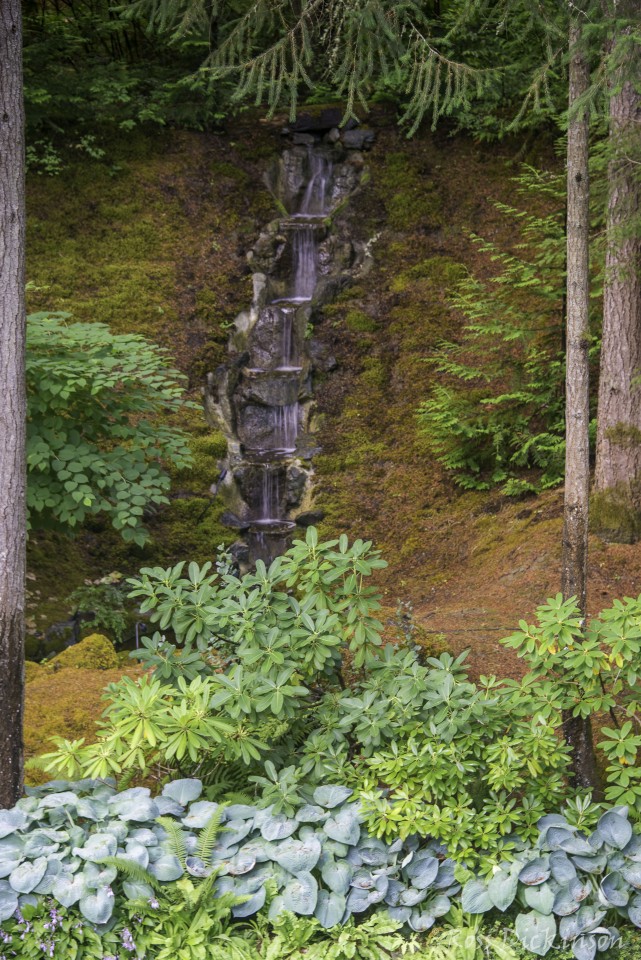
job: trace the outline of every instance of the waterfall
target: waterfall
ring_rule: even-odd
[[[282,307],[280,311],[282,319],[281,350],[280,362],[277,369],[282,372],[293,371],[299,369],[296,365],[298,360],[294,332],[294,314],[295,312],[293,307]]]
[[[317,280],[317,268],[318,251],[314,229],[310,226],[299,226],[293,231],[292,246],[292,255],[294,276],[292,291],[292,300],[300,302],[311,300],[313,295]]]
[[[214,376],[218,394],[210,405],[230,439],[228,450],[229,479],[225,486],[234,527],[246,530],[246,542],[238,545],[249,552],[245,562],[269,562],[286,550],[295,524],[291,516],[301,517],[301,523],[312,522],[309,488],[312,472],[309,460],[314,448],[310,431],[312,358],[305,334],[317,305],[323,302],[332,285],[318,283],[327,274],[335,277],[337,261],[353,272],[356,259],[352,245],[332,243],[329,217],[334,205],[352,192],[358,184],[363,161],[351,162],[349,144],[330,142],[319,133],[308,145],[295,142],[286,148],[275,175],[267,174],[267,181],[290,214],[274,219],[251,252],[254,265],[254,298],[251,309],[239,314],[229,343],[233,361],[220,367]]]

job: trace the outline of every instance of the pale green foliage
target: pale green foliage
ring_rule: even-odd
[[[521,620],[519,630],[502,641],[527,661],[530,670],[523,682],[532,699],[532,707],[541,716],[558,727],[564,709],[577,717],[610,714],[615,727],[602,726],[599,746],[608,758],[606,798],[609,802],[629,804],[637,820],[641,815],[641,771],[639,764],[641,705],[638,693],[639,666],[641,655],[641,597],[618,600],[585,627],[574,597],[566,600],[559,594],[537,609],[537,623],[532,626]]]
[[[359,771],[362,802],[369,830],[388,839],[417,833],[438,838],[459,861],[491,867],[497,848],[512,849],[516,835],[533,839],[539,817],[564,797],[564,774],[568,764],[567,749],[557,737],[554,724],[531,712],[529,695],[516,684],[499,683],[493,678],[481,678],[478,686],[469,680],[462,665],[464,655],[455,660],[446,654],[421,667],[409,653],[386,651],[386,660],[373,672],[372,681],[365,681],[371,695],[355,699],[350,720],[343,719],[338,728],[361,724],[368,737]],[[384,782],[389,790],[382,794],[377,786]]]
[[[273,929],[264,921],[258,925],[259,940],[257,951],[260,960],[348,960],[385,960],[402,952],[414,953],[403,936],[398,933],[400,924],[380,914],[374,914],[358,926],[351,920],[326,931],[316,919],[296,916],[284,912],[273,924]]]
[[[105,513],[125,540],[143,544],[148,536],[143,520],[145,506],[166,503],[170,480],[163,463],[172,462],[177,468],[189,467],[191,459],[184,432],[167,424],[167,415],[177,415],[184,406],[182,376],[170,367],[168,358],[159,348],[136,335],[114,335],[101,323],[69,323],[67,314],[31,314],[27,324],[28,460],[28,505],[32,527],[52,526],[71,532],[89,516]]]

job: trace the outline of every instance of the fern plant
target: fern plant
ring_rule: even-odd
[[[467,489],[488,489],[499,484],[506,495],[536,492],[562,482],[564,462],[564,319],[565,250],[564,223],[560,211],[564,208],[562,184],[557,176],[525,167],[516,181],[518,192],[555,200],[555,212],[540,215],[497,202],[496,207],[519,228],[522,240],[509,252],[490,241],[474,235],[473,241],[499,271],[487,282],[472,275],[460,282],[450,305],[463,314],[464,324],[459,342],[442,342],[434,356],[426,359],[440,375],[429,397],[418,410],[419,424],[439,462],[453,473],[456,483]]]
[[[129,909],[146,946],[152,948],[154,960],[256,960],[253,948],[239,928],[232,934],[229,930],[232,909],[248,899],[229,892],[213,893],[218,873],[212,866],[213,850],[220,831],[224,807],[219,806],[200,833],[194,854],[188,854],[185,833],[171,817],[160,817],[157,822],[166,830],[166,848],[195,879],[184,876],[175,883],[161,883],[151,872],[135,861],[122,856],[104,858],[101,862],[116,869],[126,878]]]

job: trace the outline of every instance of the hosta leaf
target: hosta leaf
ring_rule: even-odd
[[[518,876],[519,881],[528,886],[540,884],[548,880],[551,874],[550,862],[549,857],[535,859],[524,866],[521,870]]]
[[[265,840],[272,841],[281,840],[291,836],[295,832],[298,827],[298,821],[288,818],[282,814],[270,816],[261,826],[260,829],[262,835]]]
[[[125,821],[146,822],[156,820],[160,813],[159,809],[155,802],[148,797],[137,799],[131,799],[121,804],[117,808],[117,814],[121,820]]]
[[[413,910],[409,920],[409,926],[416,932],[422,933],[430,929],[435,924],[435,918],[430,912],[421,912],[418,910]]]
[[[70,907],[79,901],[81,897],[85,895],[87,891],[82,874],[72,875],[65,874],[56,877],[52,886],[52,896],[65,907]]]
[[[74,847],[73,854],[80,857],[86,861],[97,862],[104,859],[109,856],[115,856],[117,848],[117,841],[115,836],[110,833],[98,833],[89,836],[86,840],[84,847]]]
[[[24,843],[24,837],[17,835],[8,836],[0,841],[0,864],[9,861],[19,860],[23,857]]]
[[[632,862],[634,863],[629,863],[621,868],[621,873],[627,882],[633,887],[638,890],[641,890],[641,863]]]
[[[339,861],[329,860],[323,865],[321,873],[322,879],[331,892],[345,895],[349,890],[352,876],[352,869],[347,863]]]
[[[187,778],[173,781],[167,784],[163,787],[162,796],[170,798],[183,806],[187,805],[198,799],[202,792],[202,781],[196,778]]]
[[[528,913],[522,913],[517,916],[515,923],[515,932],[520,941],[526,949],[539,956],[545,956],[553,946],[556,935],[556,921],[552,915],[544,916],[534,911]]]
[[[329,891],[319,890],[318,897],[314,915],[324,929],[328,929],[341,923],[346,909],[346,898],[342,895]]]
[[[182,822],[188,829],[202,829],[206,827],[218,809],[218,804],[210,801],[200,801],[192,803],[187,814],[182,818]],[[229,835],[229,834],[223,831],[221,836],[224,843]],[[230,821],[235,824],[240,824],[246,822],[242,820]],[[245,836],[251,828],[251,823],[249,823],[248,829],[241,835]],[[229,823],[224,826],[231,827]]]
[[[464,913],[479,914],[484,913],[492,909],[493,903],[488,892],[487,886],[481,881],[477,880],[470,880],[464,885],[462,893],[461,902]]]
[[[110,918],[113,911],[114,903],[114,898],[113,891],[109,887],[99,889],[95,892],[81,898],[79,902],[79,909],[83,916],[92,923],[98,925],[106,923]]]
[[[313,836],[305,840],[286,839],[277,845],[273,855],[274,860],[291,873],[297,874],[303,871],[311,871],[317,864],[321,854],[321,844],[317,837]]]
[[[355,913],[364,912],[376,901],[376,897],[372,891],[358,888],[352,888],[347,898],[347,908],[350,912]]]
[[[635,896],[629,904],[627,908],[627,914],[631,922],[636,926],[641,928],[641,896]]]
[[[96,890],[103,887],[108,887],[115,881],[118,872],[116,868],[112,866],[106,866],[94,863],[87,863],[84,868],[83,873],[83,878],[85,885],[88,890]]]
[[[5,809],[0,809],[0,838],[3,838],[26,828],[30,820],[23,811],[17,808],[7,810]]]
[[[592,857],[577,855],[573,857],[573,862],[577,868],[584,872],[592,874],[601,874],[604,870],[608,861],[604,854],[598,854]]]
[[[258,890],[243,903],[235,906],[232,911],[233,916],[237,918],[242,918],[250,916],[258,912],[264,905],[266,898],[266,890],[264,886]]]
[[[523,897],[527,906],[541,914],[548,915],[552,913],[555,900],[555,894],[552,888],[549,884],[546,883],[534,886],[526,886],[523,891]]]
[[[165,853],[157,860],[151,863],[149,869],[152,874],[159,880],[165,882],[169,882],[179,879],[183,874],[183,869],[177,857],[172,854]]]
[[[23,894],[31,893],[38,885],[44,877],[47,867],[47,862],[46,858],[39,858],[32,862],[26,862],[17,867],[11,874],[9,880],[10,885],[14,891]]]
[[[551,872],[552,877],[561,885],[566,884],[576,877],[576,869],[569,857],[562,851],[556,851],[551,854],[549,859]]]
[[[314,792],[313,797],[314,803],[322,807],[330,809],[334,808],[345,802],[353,794],[353,790],[342,786],[319,786]]]
[[[518,864],[513,864],[506,868],[500,868],[490,879],[487,884],[487,892],[494,907],[503,912],[509,908],[513,902],[518,888]]]
[[[412,913],[412,907],[406,907],[398,906],[396,907],[388,907],[388,914],[392,920],[401,923],[407,923]]]
[[[42,879],[35,889],[34,892],[40,895],[46,895],[52,892],[54,881],[62,872],[62,866],[59,860],[52,859],[48,861],[46,870]]]
[[[298,821],[302,823],[314,823],[326,820],[329,815],[327,811],[319,806],[310,804],[306,804],[297,809],[295,816]]]
[[[413,887],[409,887],[400,894],[398,901],[399,905],[413,907],[426,899],[427,895],[426,890],[418,889]]]
[[[128,900],[133,902],[138,901],[148,901],[154,897],[154,890],[149,884],[139,881],[125,881],[123,884],[123,890]]]
[[[11,918],[18,906],[18,895],[16,891],[12,889],[7,880],[0,880],[0,923]]]
[[[312,874],[308,872],[303,872],[287,883],[282,892],[283,899],[286,909],[298,915],[312,915],[316,907],[318,892],[318,885]]]
[[[225,808],[223,820],[243,820],[254,819],[257,809],[255,806],[244,804],[234,804]]]
[[[596,832],[611,846],[617,849],[622,849],[628,844],[632,837],[632,827],[627,817],[619,813],[614,810],[610,810],[601,816],[597,824]]]
[[[579,902],[574,898],[569,887],[563,886],[556,892],[552,909],[554,914],[561,917],[567,917],[577,912],[580,906]]]
[[[439,865],[439,861],[434,857],[428,856],[420,859],[416,856],[407,867],[405,871],[407,875],[411,880],[414,887],[424,890],[428,888],[434,881],[438,873]]]
[[[256,866],[256,858],[246,853],[240,852],[226,863],[226,870],[229,875],[236,876],[240,876],[249,873]]]
[[[360,825],[353,809],[346,806],[343,810],[339,810],[335,816],[328,819],[323,825],[323,829],[330,838],[342,843],[354,846],[358,843],[360,836]]]
[[[612,872],[603,878],[601,885],[601,890],[609,905],[616,907],[622,907],[626,906],[630,898],[630,892],[626,880],[622,874],[617,872]]]
[[[201,858],[196,856],[188,856],[185,861],[185,866],[188,873],[192,876],[199,878],[207,878],[212,872],[212,868],[207,866]]]
[[[573,953],[576,960],[594,960],[597,950],[597,938],[593,935],[579,937],[573,941],[572,946]]]

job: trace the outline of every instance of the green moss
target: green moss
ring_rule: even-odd
[[[345,326],[353,333],[373,333],[378,329],[378,325],[375,319],[359,309],[350,309],[344,317]]]
[[[66,669],[110,670],[118,667],[118,658],[112,642],[105,636],[101,634],[92,634],[63,651],[51,660],[48,668],[53,670]]]
[[[28,660],[25,663],[25,683],[27,684],[39,678],[45,672],[45,668],[41,664]]]
[[[636,497],[634,490],[627,486],[621,486],[593,494],[590,503],[590,530],[609,542],[633,544],[641,540],[641,511],[639,507],[638,490]]]
[[[385,165],[377,180],[377,189],[385,205],[388,223],[391,228],[398,231],[433,230],[443,225],[442,201],[436,185],[421,173],[418,160],[407,153],[390,153],[386,158]]]

